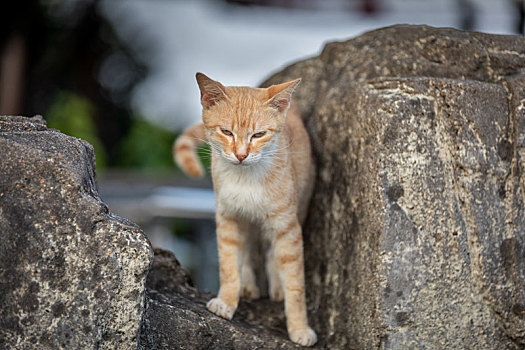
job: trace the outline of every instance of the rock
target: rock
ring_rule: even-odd
[[[0,349],[203,349],[251,349],[255,347],[271,349],[295,349],[299,347],[288,340],[282,304],[263,300],[256,303],[242,302],[233,321],[224,320],[209,312],[205,305],[212,295],[199,292],[193,285],[189,276],[171,253],[156,249],[154,261],[150,245],[144,233],[134,224],[111,214],[98,195],[93,149],[89,144],[47,128],[44,120],[40,116],[32,118],[20,117],[0,117],[0,231],[3,235],[0,244]]]
[[[152,252],[147,238],[138,227],[124,219],[112,215],[98,196],[93,149],[85,142],[48,129],[42,117],[0,117],[0,231],[2,235],[0,243],[0,349],[136,349],[138,342],[138,334],[144,302],[146,277],[152,258]]]
[[[525,40],[522,36],[502,36],[417,26],[395,26],[371,32],[345,42],[327,44],[320,56],[296,63],[270,78],[263,86],[302,77],[302,83],[294,94],[312,139],[318,167],[317,183],[304,232],[308,306],[310,319],[320,338],[319,346],[332,349],[361,348],[403,349],[408,348],[440,348],[517,349],[525,347]]]

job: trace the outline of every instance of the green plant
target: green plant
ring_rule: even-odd
[[[169,169],[173,168],[173,162],[171,152],[171,147],[176,135],[173,133],[152,124],[141,118],[135,118],[129,131],[122,141],[117,152],[118,156],[116,164],[121,167],[143,168],[152,169]]]
[[[63,91],[57,94],[52,104],[46,114],[46,118],[48,127],[55,128],[68,135],[82,139],[93,145],[96,157],[97,168],[102,168],[106,166],[107,162],[107,154],[105,149],[97,134],[95,124],[93,120],[94,109],[91,103],[86,99],[71,92]]]

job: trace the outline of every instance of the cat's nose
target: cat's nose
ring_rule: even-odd
[[[242,162],[246,157],[247,159],[248,154],[235,154],[236,158],[240,161],[238,162]]]

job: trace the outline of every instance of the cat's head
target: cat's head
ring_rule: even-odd
[[[219,155],[233,164],[241,166],[250,166],[270,159],[278,150],[278,136],[285,126],[286,112],[290,105],[291,95],[301,79],[265,88],[235,87],[226,87],[201,73],[197,73],[196,77],[201,93],[201,103],[203,107],[203,122],[207,131],[209,143]]]

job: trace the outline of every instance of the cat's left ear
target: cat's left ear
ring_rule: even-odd
[[[211,79],[202,73],[196,73],[196,78],[201,94],[201,103],[204,108],[209,108],[222,101],[228,99],[225,91],[225,87],[220,83]]]
[[[271,107],[276,108],[279,112],[283,113],[290,105],[291,97],[293,92],[300,82],[301,78],[295,80],[277,85],[273,85],[267,88],[268,98],[268,103]]]

